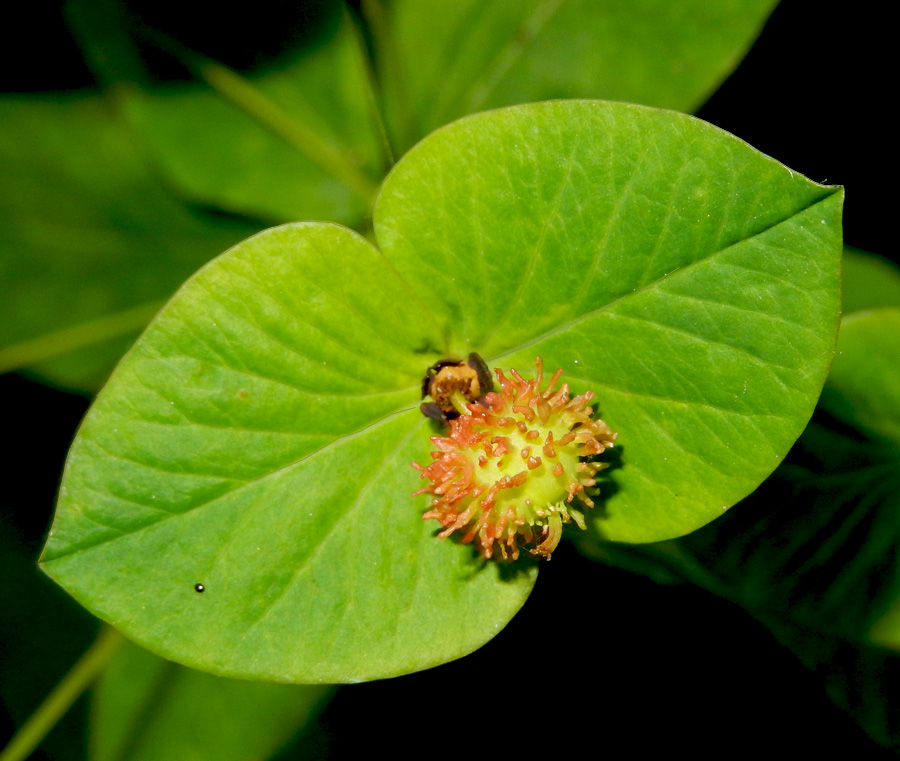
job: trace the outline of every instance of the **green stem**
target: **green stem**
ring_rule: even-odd
[[[344,184],[370,207],[378,188],[378,184],[343,154],[322,138],[312,129],[290,115],[247,80],[224,66],[208,60],[203,60],[194,64],[194,69],[200,77],[224,98],[242,110],[275,135],[306,156]]]
[[[364,201],[370,210],[379,185],[343,152],[319,136],[314,129],[286,111],[246,79],[230,69],[188,48],[169,36],[155,29],[142,28],[140,34],[176,58],[224,99],[242,111],[271,133],[304,155],[341,182]]]
[[[155,301],[146,303],[130,309],[121,311],[35,338],[5,347],[0,348],[0,374],[32,366],[38,363],[79,349],[138,332],[144,328],[164,302]]]
[[[385,10],[380,0],[362,0],[360,8],[364,20],[370,31],[376,54],[381,63],[380,69],[376,71],[373,65],[374,76],[379,77],[379,90],[382,94],[389,87],[393,96],[392,102],[395,119],[392,146],[394,155],[401,155],[415,140],[413,117],[404,83],[402,72]]]
[[[363,27],[368,26],[371,35],[371,27],[367,19],[363,19],[351,13],[345,4],[344,9],[344,18],[350,18],[360,60],[368,86],[369,100],[374,126],[381,142],[382,150],[387,162],[385,174],[395,163],[395,152],[388,133],[384,116],[384,105],[382,88],[377,75],[375,62],[369,46],[366,41]]]
[[[124,641],[123,637],[110,627],[103,627],[97,639],[15,735],[5,749],[0,752],[0,761],[22,761],[29,756],[81,694],[88,688]]]

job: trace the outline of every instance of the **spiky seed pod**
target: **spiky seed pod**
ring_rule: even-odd
[[[570,398],[568,383],[555,390],[563,371],[558,369],[542,391],[543,361],[537,357],[535,378],[526,381],[514,368],[509,377],[496,368],[500,391],[487,394],[480,403],[467,403],[465,413],[450,421],[450,435],[430,437],[436,448],[431,454],[434,461],[427,466],[412,464],[431,483],[413,494],[433,494],[432,505],[422,518],[438,520],[445,529],[438,534],[443,539],[458,530],[464,530],[463,543],[474,542],[485,558],[492,558],[496,542],[503,558],[516,560],[523,545],[533,554],[548,559],[560,540],[562,524],[572,521],[584,529],[584,517],[574,505],[590,507],[594,504],[586,490],[595,485],[597,472],[608,465],[593,459],[615,444],[616,436],[602,420],[592,418],[593,391]]]

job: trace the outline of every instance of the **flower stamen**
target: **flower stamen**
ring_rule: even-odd
[[[572,522],[584,529],[584,517],[574,504],[589,508],[595,505],[587,490],[597,485],[596,474],[608,465],[593,459],[613,446],[617,437],[601,419],[592,417],[592,391],[570,398],[568,383],[556,388],[563,373],[558,368],[542,391],[543,361],[537,357],[535,377],[528,381],[513,368],[507,377],[501,369],[495,370],[501,391],[487,393],[478,403],[465,403],[458,417],[451,420],[449,435],[431,437],[436,450],[431,453],[433,462],[427,466],[412,463],[430,483],[413,495],[432,494],[432,505],[422,518],[436,520],[443,526],[442,539],[464,528],[463,543],[475,542],[483,557],[492,558],[496,544],[503,559],[518,559],[521,546],[538,556],[548,559],[560,540],[563,524]]]

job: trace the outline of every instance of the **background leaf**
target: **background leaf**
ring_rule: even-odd
[[[28,536],[15,524],[17,511],[21,516],[28,512],[4,497],[0,502],[0,575],[4,581],[0,593],[0,739],[0,747],[5,747],[16,727],[21,726],[92,641],[98,627],[95,619],[36,569],[35,559],[40,547],[41,534]],[[86,701],[77,701],[42,745],[43,751],[55,761],[81,761],[86,758]],[[31,441],[24,441],[18,440],[19,447],[29,448]]]
[[[52,516],[52,508],[65,455],[77,425],[87,410],[86,400],[12,376],[0,377],[0,395],[8,401],[3,421],[8,445],[0,462],[0,478],[4,486],[0,502],[0,636],[0,747],[5,747],[15,731],[67,673],[96,637],[99,621],[38,570],[36,563]],[[86,757],[88,700],[77,700],[41,745],[41,751],[34,755],[35,761],[83,761]]]
[[[696,529],[751,492],[775,467],[808,421],[826,373],[837,328],[841,192],[812,183],[712,126],[682,115],[623,104],[579,101],[535,104],[469,117],[438,131],[412,151],[387,179],[374,216],[379,245],[437,314],[450,356],[477,350],[493,364],[528,369],[539,354],[550,368],[561,367],[576,390],[595,389],[601,415],[619,434],[620,467],[612,471],[613,491],[596,518],[597,529],[607,538],[623,541],[657,541]]]
[[[465,114],[489,108],[555,98],[608,98],[688,111],[696,109],[740,60],[776,3],[772,0],[693,1],[676,5],[660,0],[628,4],[575,0],[506,0],[490,3],[395,0],[386,4],[363,2],[363,16],[371,22],[378,84],[384,95],[384,118],[398,156],[434,129]],[[161,87],[130,87],[120,96],[127,115],[171,181],[190,197],[274,222],[321,218],[358,227],[369,210],[346,187],[207,85],[183,83]],[[332,10],[319,21],[321,38],[281,54],[279,64],[251,73],[249,83],[297,123],[311,129],[374,176],[383,174],[383,148],[371,101],[364,50],[348,16]],[[100,78],[141,84],[148,78],[147,63],[159,54],[159,43],[141,41],[141,27],[119,3],[70,2],[70,15],[84,47],[93,51]]]
[[[900,271],[886,260],[870,253],[845,246],[842,262],[843,275],[842,280],[842,291],[843,311],[845,315],[858,311],[883,307],[900,307]]]
[[[386,97],[386,120],[404,148],[438,127],[469,113],[515,104],[561,98],[598,98],[631,102],[689,112],[697,109],[743,56],[777,2],[773,0],[683,1],[652,0],[624,3],[607,0],[500,0],[487,4],[473,0],[449,3],[438,0],[397,0],[385,5],[382,47],[375,46]],[[363,10],[377,4],[363,2]]]
[[[527,369],[538,352],[570,373],[575,386],[597,385],[602,412],[621,433],[624,453],[599,525],[616,538],[642,540],[680,534],[712,519],[769,473],[806,421],[829,362],[837,309],[840,192],[808,182],[732,137],[687,116],[620,104],[575,102],[531,105],[472,117],[435,134],[405,158],[386,182],[376,210],[376,230],[384,255],[347,229],[315,222],[274,228],[241,244],[199,272],[159,315],[99,396],[73,445],[43,565],[75,598],[154,652],[215,673],[280,681],[358,681],[413,671],[463,655],[484,643],[517,612],[533,584],[536,567],[478,563],[467,549],[434,540],[410,494],[417,484],[409,462],[427,460],[432,425],[416,410],[422,373],[440,355],[479,351],[502,365]],[[676,443],[660,451],[660,428]]]
[[[127,642],[119,650],[95,688],[93,696],[90,758],[94,761],[155,761],[161,759],[178,759],[182,761],[246,761],[269,758],[316,715],[333,691],[327,687],[282,685],[229,680],[204,674],[163,660]]]
[[[835,417],[870,434],[900,446],[900,370],[897,360],[900,343],[897,332],[900,327],[900,309],[882,309],[848,317],[842,322],[839,349],[822,398],[822,405]]]
[[[205,214],[172,198],[143,166],[134,147],[97,96],[28,97],[0,100],[0,275],[4,296],[0,311],[0,345],[9,345],[105,315],[147,304],[149,313],[201,264],[258,228],[241,221]],[[35,369],[59,385],[82,390],[94,390],[102,384],[112,366],[149,317],[147,313],[138,323],[126,325],[125,337],[43,363]]]

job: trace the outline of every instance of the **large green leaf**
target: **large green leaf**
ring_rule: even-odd
[[[837,327],[841,192],[812,183],[725,133],[689,117],[634,106],[583,102],[557,102],[510,109],[465,119],[435,133],[392,172],[376,207],[376,231],[381,247],[437,314],[451,355],[475,349],[505,366],[530,367],[538,354],[552,367],[562,366],[575,389],[594,388],[602,415],[620,435],[622,467],[613,474],[616,489],[598,518],[600,532],[617,541],[653,541],[694,530],[749,493],[773,469],[802,430],[825,378]]]
[[[142,165],[138,153],[97,96],[7,98],[0,102],[0,277],[4,293],[0,306],[0,346],[10,345],[139,305],[168,298],[190,273],[217,253],[255,231],[251,225],[196,212],[172,197]],[[78,389],[96,390],[129,343],[122,338],[39,365],[36,370],[57,383]],[[136,335],[157,306],[149,304],[145,315],[124,314],[122,333]]]
[[[534,582],[528,570],[506,581],[495,567],[482,572],[454,544],[435,541],[410,496],[417,482],[410,461],[426,457],[429,427],[414,405],[426,360],[418,353],[436,331],[429,311],[368,242],[342,227],[314,223],[280,227],[251,239],[197,274],[167,307],[120,366],[86,420],[71,453],[55,526],[44,557],[45,568],[93,610],[159,653],[218,673],[283,681],[353,681],[412,671],[467,653],[489,639],[518,609]]]
[[[127,642],[106,668],[93,693],[90,757],[93,761],[158,761],[163,758],[183,761],[253,761],[270,757],[310,721],[331,692],[327,687],[267,684],[225,679],[208,675],[165,661]]]
[[[344,228],[320,223],[282,226],[249,239],[200,271],[159,315],[98,397],[73,446],[43,562],[46,570],[88,607],[155,652],[215,673],[289,681],[350,681],[402,673],[460,656],[488,640],[521,606],[534,580],[534,565],[480,565],[465,548],[435,540],[410,494],[418,484],[409,462],[426,460],[433,428],[417,411],[421,374],[438,356],[478,351],[493,364],[528,370],[537,354],[565,370],[574,390],[596,389],[602,415],[620,432],[621,457],[612,472],[613,493],[597,513],[599,529],[616,540],[651,541],[685,533],[711,520],[754,488],[776,465],[807,422],[830,362],[838,311],[841,192],[812,183],[725,133],[687,116],[635,106],[586,101],[537,104],[469,117],[436,133],[411,152],[387,179],[376,207],[375,230],[382,252]]]
[[[387,5],[380,61],[386,94],[388,120],[404,146],[453,119],[484,109],[557,98],[600,98],[632,102],[690,112],[696,110],[743,57],[778,0],[641,0],[624,3],[617,0],[496,0],[486,3],[475,0],[395,0]]]

